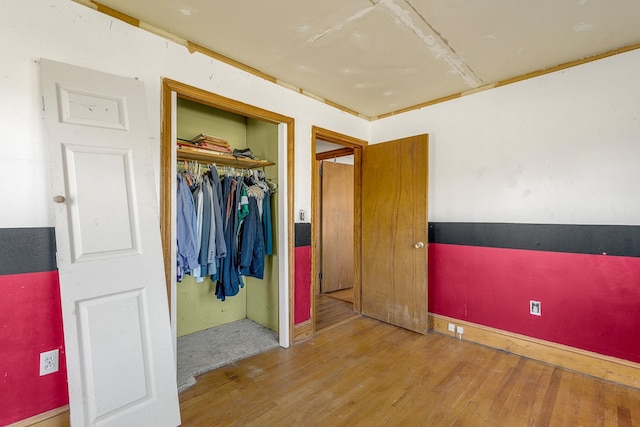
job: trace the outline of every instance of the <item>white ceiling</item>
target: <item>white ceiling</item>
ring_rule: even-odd
[[[203,46],[312,94],[368,117],[375,117],[476,88],[640,42],[640,0],[269,0],[100,0],[102,4],[177,36]]]

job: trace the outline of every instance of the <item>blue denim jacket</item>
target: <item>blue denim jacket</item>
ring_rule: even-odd
[[[263,279],[264,267],[265,245],[262,222],[260,216],[256,198],[254,197],[249,197],[249,213],[244,220],[241,233],[241,241],[239,245],[240,251],[239,271],[242,275]]]

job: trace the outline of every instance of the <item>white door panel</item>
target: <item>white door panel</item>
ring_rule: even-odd
[[[162,258],[157,201],[149,150],[144,88],[142,82],[41,59],[45,115],[50,149],[53,196],[59,196],[54,208],[72,425],[121,426],[174,426],[180,424],[174,361]]]
[[[70,215],[69,221],[72,235],[71,248],[72,262],[95,260],[116,255],[132,255],[139,252],[139,220],[135,202],[136,198],[134,177],[132,166],[131,150],[117,149],[106,147],[92,147],[63,144],[64,154],[64,174],[67,185],[66,202]]]
[[[58,93],[59,115],[61,122],[73,124],[81,124],[96,127],[100,127],[125,130],[129,130],[126,97],[116,96],[112,96],[92,90],[84,90],[76,87],[72,87],[58,84]]]
[[[80,330],[79,329],[81,360],[86,361],[82,374],[94,392],[86,398],[89,409],[98,419],[130,404],[149,399],[149,392],[154,387],[150,384],[149,355],[147,346],[149,321],[144,309],[146,304],[142,290],[130,291],[77,302]],[[126,351],[119,352],[107,351],[114,342],[118,342],[120,347]],[[114,323],[126,323],[126,329],[113,328]],[[118,384],[129,384],[125,389]]]

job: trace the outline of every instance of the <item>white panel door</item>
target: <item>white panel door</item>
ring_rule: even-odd
[[[177,426],[180,422],[177,389],[161,248],[158,209],[153,177],[143,82],[134,79],[115,76],[42,59],[41,78],[50,158],[57,247],[69,387],[71,422],[75,426]]]

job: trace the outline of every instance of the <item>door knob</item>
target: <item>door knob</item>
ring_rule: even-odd
[[[423,248],[426,245],[422,242],[418,242],[413,246],[417,249]]]
[[[65,197],[61,195],[58,195],[54,197],[53,200],[55,203],[64,203],[66,201]]]

